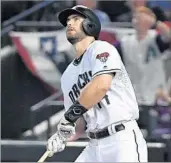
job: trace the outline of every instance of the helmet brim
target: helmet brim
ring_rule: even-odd
[[[58,18],[61,24],[66,27],[67,25],[67,19],[70,15],[75,14],[82,15],[80,16],[86,17],[86,15],[79,11],[74,9],[66,9],[62,11],[61,11],[58,16]]]

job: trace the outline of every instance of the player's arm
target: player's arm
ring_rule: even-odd
[[[64,115],[67,120],[72,123],[76,122],[77,119],[91,108],[99,102],[100,102],[105,95],[109,88],[110,88],[113,76],[112,74],[101,74],[92,79],[92,81],[87,84],[85,88],[84,88],[80,94],[80,96],[76,102],[72,105]]]
[[[103,98],[110,87],[111,86],[112,78],[114,74],[103,74],[98,76],[97,76],[89,83],[86,86],[81,93],[79,98],[77,102],[77,103],[81,103],[80,104],[85,107],[84,108],[88,110],[98,103],[98,102],[102,100],[102,98]],[[86,125],[85,121],[83,117],[80,117],[76,122],[76,134],[72,136],[72,137],[67,140],[70,141],[74,141],[78,139],[84,133],[85,129],[85,125]]]
[[[112,81],[112,79],[114,75],[113,73],[105,74],[103,74],[95,77],[90,83],[88,83],[81,93],[79,99],[78,97],[78,102],[82,105],[88,110],[94,106],[95,105],[102,100],[106,93],[109,89],[111,85]]]

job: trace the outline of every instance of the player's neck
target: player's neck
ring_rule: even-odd
[[[91,43],[95,41],[96,40],[92,37],[87,37],[85,38],[79,42],[78,41],[75,45],[74,43],[74,47],[76,51],[76,56],[77,58],[81,56],[87,49]]]

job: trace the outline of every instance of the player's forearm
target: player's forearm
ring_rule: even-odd
[[[98,84],[96,83],[92,83],[94,82],[90,83],[89,83],[86,88],[87,89],[84,89],[80,95],[79,100],[78,98],[79,103],[85,107],[85,108],[89,110],[91,108],[99,102],[105,95],[107,91],[107,89],[105,88],[99,88],[99,86],[95,84]]]
[[[113,75],[106,74],[98,76],[94,79],[88,84],[87,85],[83,91],[81,93],[79,98],[78,99],[79,103],[85,107],[86,109],[90,109],[91,108],[95,105],[100,101],[101,101],[110,87],[111,85],[112,80],[112,76]]]
[[[111,74],[104,74],[96,77],[89,83],[86,86],[81,92],[80,96],[76,102],[66,111],[64,115],[66,120],[67,120],[72,123],[75,123],[78,119],[79,118],[93,106],[99,102],[103,98],[110,87],[112,82],[113,75]]]
[[[163,37],[165,41],[169,41],[171,38],[171,31],[169,27],[164,23],[160,21],[158,21],[156,27],[160,32],[162,37]]]

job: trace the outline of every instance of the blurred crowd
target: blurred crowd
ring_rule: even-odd
[[[111,39],[111,35],[102,31],[99,39],[107,41],[113,44],[117,49],[125,65],[136,92],[137,98],[139,104],[169,106],[171,103],[171,74],[167,75],[164,69],[165,65],[163,58],[171,59],[171,1],[167,0],[132,0],[116,1],[78,0],[73,1],[57,1],[50,6],[35,13],[23,19],[25,20],[48,21],[57,21],[56,13],[57,13],[62,9],[76,5],[84,5],[92,9],[100,19],[101,23],[105,25],[112,22],[131,22],[132,26],[135,30],[135,33],[131,35],[127,35],[120,39],[114,36]],[[20,1],[19,3],[16,1],[2,1],[1,22],[3,22],[27,9],[28,9],[41,2],[42,1]],[[162,106],[157,112],[161,117],[159,121],[170,125],[171,119],[171,108],[170,108],[164,112]],[[171,71],[171,61],[170,60],[170,69]],[[166,116],[170,115],[169,118]]]
[[[84,5],[94,10],[100,18],[102,20],[105,22],[111,21],[114,22],[128,22],[132,20],[132,15],[136,7],[143,6],[149,7],[155,14],[158,20],[164,21],[168,21],[171,20],[171,2],[168,0],[136,0],[110,1],[104,0],[106,1],[90,0],[74,0],[72,1],[57,1],[49,8],[47,8],[45,12],[43,11],[38,11],[37,15],[34,18],[35,19],[39,20],[42,19],[46,19],[50,17],[53,19],[52,17],[54,17],[55,13],[64,8],[74,6],[72,5],[80,4]],[[23,11],[30,8],[35,5],[41,2],[41,1],[34,0],[30,0],[28,1],[2,1],[1,4],[1,12],[2,14],[1,19],[2,23],[3,21],[7,20],[13,16],[18,14]],[[30,16],[25,19],[34,19]]]

